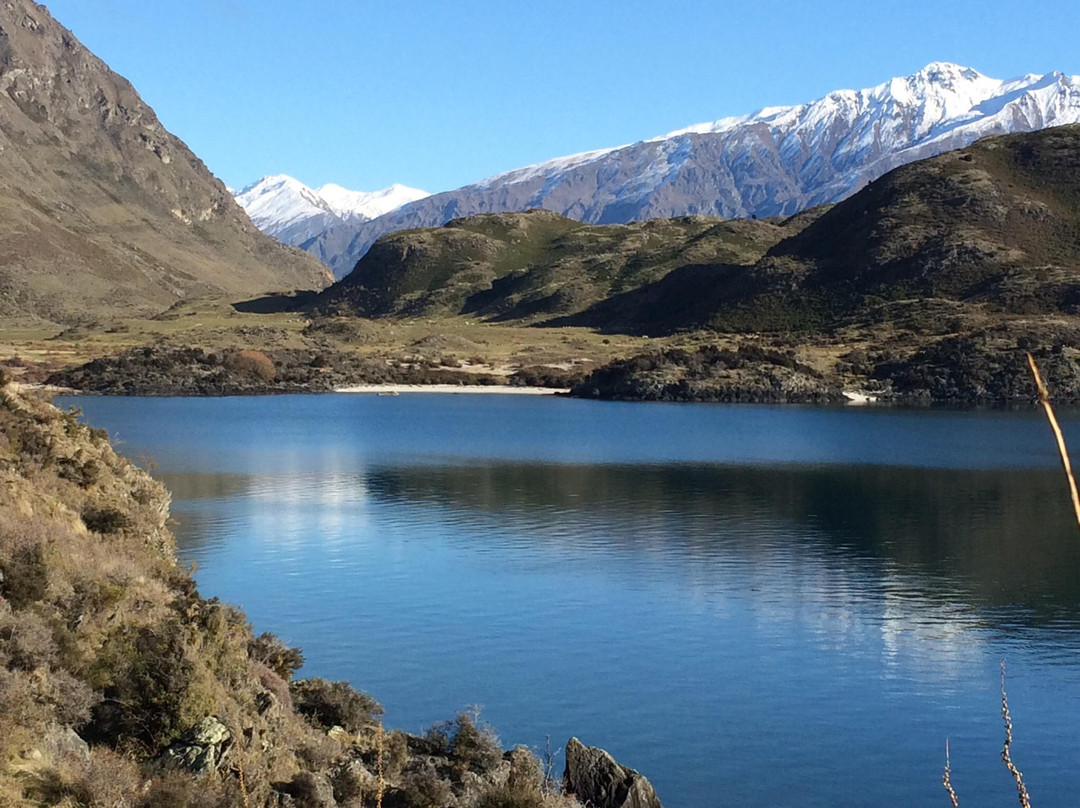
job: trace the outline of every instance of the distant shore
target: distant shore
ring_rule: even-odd
[[[536,395],[553,395],[559,393],[569,393],[568,389],[547,388],[524,386],[498,385],[415,384],[361,384],[334,388],[335,393],[347,393],[392,395],[410,393],[489,394]]]

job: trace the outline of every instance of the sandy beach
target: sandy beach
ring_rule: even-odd
[[[369,385],[358,385],[335,388],[336,393],[359,393],[392,395],[410,393],[477,394],[547,395],[570,392],[568,389],[562,389],[501,385],[460,385],[442,384],[420,385],[390,384],[381,385],[373,384]]]

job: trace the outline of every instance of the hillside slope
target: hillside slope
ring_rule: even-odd
[[[742,266],[753,264],[768,248],[812,220],[814,213],[791,220],[761,221],[750,220],[728,221],[705,217],[659,219],[626,225],[588,226],[548,211],[536,210],[523,213],[491,214],[456,220],[443,227],[397,233],[377,241],[351,274],[318,296],[315,306],[323,312],[358,314],[362,316],[468,314],[492,320],[534,320],[576,314],[609,297],[650,284],[677,267],[719,263]]]
[[[168,132],[127,81],[113,72],[40,6],[28,0],[9,0],[0,5],[0,318],[36,317],[61,323],[113,314],[144,315],[162,311],[183,298],[217,294],[246,295],[277,289],[317,288],[325,283],[325,270],[307,254],[283,246],[256,230],[226,189],[179,139]]]

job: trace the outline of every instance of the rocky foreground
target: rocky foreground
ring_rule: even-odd
[[[466,712],[417,736],[383,728],[379,703],[343,682],[293,678],[305,659],[271,634],[256,635],[241,611],[200,595],[187,569],[177,563],[168,524],[170,495],[161,485],[114,452],[105,434],[7,384],[0,395],[0,806],[173,807],[259,806],[321,808],[374,806],[550,808],[583,804],[607,808],[658,808],[660,803],[645,777],[616,763],[607,753],[570,740],[561,781],[525,746],[503,751],[492,729]]]

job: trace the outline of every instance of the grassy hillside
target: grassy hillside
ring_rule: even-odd
[[[536,322],[556,315],[576,314],[599,302],[655,282],[677,267],[718,264],[750,266],[770,248],[813,216],[790,221],[726,221],[704,217],[654,220],[626,225],[588,226],[547,211],[537,210],[524,213],[483,215],[454,221],[444,227],[403,232],[379,239],[350,275],[323,293],[314,304],[322,311],[370,316],[417,316],[467,314],[493,321]]]

